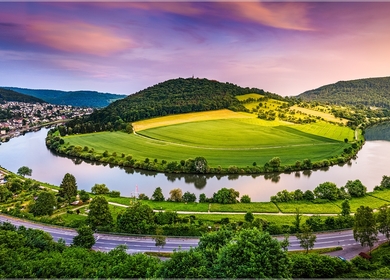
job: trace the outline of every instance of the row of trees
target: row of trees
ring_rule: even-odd
[[[240,193],[232,188],[228,189],[226,188],[222,188],[212,195],[214,197],[208,198],[203,192],[199,197],[199,203],[210,203],[233,204],[239,202],[238,198]],[[170,191],[170,197],[166,200],[164,196],[160,187],[157,187],[151,196],[151,200],[156,201],[162,201],[185,202],[196,202],[196,195],[187,191],[187,192],[183,194],[181,189],[177,188]],[[240,200],[240,202],[245,203],[251,203],[251,198],[247,195],[243,195]],[[145,200],[149,200],[149,197],[144,194],[140,194],[138,199]]]
[[[337,185],[331,182],[326,182],[322,183],[315,188],[314,191],[308,190],[304,192],[299,189],[289,192],[285,190],[278,192],[275,196],[271,196],[271,202],[279,202],[302,201],[314,201],[321,202],[321,200],[328,200],[333,201],[339,199],[348,199],[354,197],[363,197],[366,195],[367,189],[361,182],[360,180],[349,180],[345,186],[338,188]]]

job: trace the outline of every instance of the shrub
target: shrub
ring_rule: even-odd
[[[251,201],[251,197],[250,199],[249,195],[243,195],[240,200],[241,203],[250,203]]]

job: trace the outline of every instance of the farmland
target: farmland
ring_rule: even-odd
[[[307,159],[314,163],[326,160],[335,162],[351,145],[355,136],[354,130],[342,124],[346,121],[338,118],[338,123],[326,120],[336,120],[324,108],[302,109],[305,113],[298,110],[295,105],[292,111],[287,102],[265,97],[258,94],[245,94],[236,98],[247,108],[248,112],[235,112],[227,109],[171,115],[138,121],[133,123],[133,133],[125,133],[121,131],[108,131],[83,134],[77,134],[65,136],[60,152],[69,151],[70,147],[74,147],[78,152],[69,154],[90,159],[96,159],[121,165],[144,168],[146,163],[148,169],[162,171],[189,172],[180,167],[178,163],[191,159],[202,157],[206,159],[209,167],[220,170],[235,167],[226,173],[236,173],[243,169],[247,171],[254,166],[263,166],[273,158],[278,157],[282,166],[293,165],[298,161],[302,162]],[[174,163],[174,167],[169,171],[163,164]],[[260,172],[265,170],[258,169],[254,172]],[[91,158],[91,147],[94,154]],[[125,161],[133,161],[126,165]]]
[[[279,157],[284,164],[292,164],[297,160],[309,158],[313,161],[318,161],[336,156],[342,153],[347,146],[341,139],[348,138],[353,138],[353,131],[348,128],[331,125],[325,122],[321,125],[315,124],[305,125],[298,130],[295,125],[287,126],[265,126],[261,125],[264,121],[254,118],[250,119],[245,116],[241,119],[224,119],[208,121],[202,121],[172,125],[147,129],[135,134],[128,134],[121,132],[103,132],[65,137],[65,142],[75,146],[88,147],[93,147],[96,153],[102,153],[107,150],[111,153],[131,155],[136,159],[144,160],[146,158],[170,161],[178,161],[199,156],[205,157],[211,166],[227,167],[233,165],[245,167],[255,162],[263,165],[275,156]],[[311,129],[310,133],[304,132],[305,129]],[[254,123],[247,123],[251,119]]]

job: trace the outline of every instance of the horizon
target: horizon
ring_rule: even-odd
[[[8,87],[70,91],[97,91],[103,93],[123,94],[128,95],[170,79],[196,77],[232,83],[242,87],[253,87],[284,96],[295,96],[305,91],[341,81],[390,76],[387,68],[390,63],[390,37],[385,35],[390,32],[390,2],[228,2],[184,2],[0,2],[0,62],[3,66],[0,77],[0,85]]]

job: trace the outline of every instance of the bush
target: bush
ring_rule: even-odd
[[[351,260],[351,262],[354,266],[360,270],[371,270],[372,266],[370,262],[367,260],[359,256],[357,256]]]
[[[249,195],[243,195],[240,200],[241,203],[250,203],[251,201],[251,197],[250,199]]]
[[[111,197],[120,197],[120,191],[117,191],[113,190],[107,194]]]

